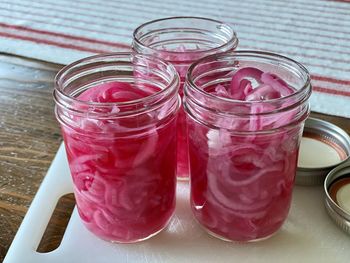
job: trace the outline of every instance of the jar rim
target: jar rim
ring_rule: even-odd
[[[186,74],[186,78],[185,93],[188,88],[188,86],[205,97],[219,101],[227,103],[233,103],[239,106],[266,105],[277,102],[286,101],[297,97],[305,94],[301,99],[303,101],[307,100],[311,94],[311,80],[309,71],[300,63],[292,59],[282,55],[275,53],[262,51],[250,50],[238,50],[240,51],[229,52],[225,52],[217,54],[210,55],[200,59],[191,64]],[[261,101],[245,101],[233,99],[215,95],[207,92],[197,86],[194,82],[191,76],[196,67],[205,62],[214,62],[219,59],[230,58],[250,58],[254,58],[275,59],[289,63],[295,66],[299,69],[298,71],[304,75],[306,79],[304,85],[299,89],[295,92],[289,95],[280,98],[274,99],[269,99]],[[257,115],[267,113],[258,113]],[[296,102],[299,103],[300,99]]]
[[[112,53],[100,54],[86,57],[76,61],[64,67],[56,74],[54,82],[54,93],[53,93],[55,101],[59,104],[57,96],[58,96],[65,100],[69,103],[77,103],[82,106],[93,107],[111,107],[115,106],[120,107],[124,107],[133,106],[142,103],[146,100],[152,100],[158,97],[160,97],[165,93],[169,92],[169,88],[174,87],[178,88],[179,82],[179,77],[177,72],[174,66],[170,63],[166,61],[159,58],[141,54],[135,54],[132,52],[116,52]],[[63,78],[70,73],[79,66],[84,65],[89,65],[90,63],[103,62],[103,59],[113,59],[114,57],[118,63],[118,59],[128,59],[129,57],[131,63],[134,58],[138,58],[156,61],[156,62],[165,66],[172,74],[168,84],[167,84],[166,88],[160,90],[146,97],[134,100],[127,101],[123,102],[94,102],[79,100],[78,98],[64,92],[61,87],[62,87],[65,80]],[[74,108],[70,110],[76,111]]]
[[[235,49],[238,45],[238,39],[237,34],[230,25],[219,20],[204,17],[196,16],[174,16],[172,17],[168,17],[152,20],[142,24],[136,28],[133,32],[133,42],[145,49],[149,51],[161,51],[150,47],[146,45],[139,39],[138,34],[142,29],[152,24],[158,23],[164,21],[176,20],[185,19],[191,19],[210,22],[222,25],[223,26],[230,30],[231,35],[229,40],[221,45],[213,48],[204,49],[200,50],[193,50],[185,51],[191,54],[204,54],[208,52],[219,53],[223,48],[227,46],[233,46],[230,48]],[[183,53],[183,51],[169,50],[160,50],[165,53],[165,54],[174,55]]]

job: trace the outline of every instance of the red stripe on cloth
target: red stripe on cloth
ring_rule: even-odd
[[[0,36],[27,41],[36,43],[49,45],[54,46],[58,46],[58,47],[70,49],[82,51],[96,53],[105,53],[105,51],[103,50],[99,50],[86,48],[78,46],[67,44],[58,43],[51,41],[40,39],[15,35],[6,33],[0,32]],[[349,92],[345,91],[340,91],[327,88],[314,86],[313,89],[315,91],[328,94],[346,96],[346,97],[350,97],[350,90]],[[340,80],[330,79],[333,81],[338,81]]]
[[[236,17],[234,16],[240,17],[239,14],[244,14],[243,17],[241,16],[242,19],[247,21],[264,22],[259,16],[262,15],[258,12],[254,14],[254,9],[250,9],[246,11],[240,10],[238,12],[231,14],[233,15],[228,15],[220,14],[220,17],[231,19]],[[316,26],[303,25],[304,28],[315,29],[319,30],[321,24],[339,26],[339,24],[333,24],[329,22],[325,22],[323,23],[314,19],[310,21],[310,20],[305,19],[305,14],[301,13],[295,13],[295,15],[298,15],[298,21],[310,22]],[[142,6],[138,7],[133,6],[129,6],[125,9],[133,11],[142,13],[146,11],[141,7],[147,6],[149,8],[156,8],[151,4],[156,2],[152,1],[154,2],[143,4]],[[273,15],[269,15],[265,13],[264,17],[274,18],[273,19],[279,18],[283,20],[288,17],[278,15],[280,13],[276,13]],[[322,28],[323,31],[343,33],[347,33],[341,30],[333,29],[328,29]],[[189,2],[187,7],[191,6],[194,8],[199,8],[198,3],[197,5]],[[207,15],[214,16],[218,14],[214,12],[210,11],[206,13]],[[162,1],[158,1],[159,4],[165,5],[170,4]],[[157,14],[157,12],[148,10],[147,12]],[[209,4],[205,1],[200,4]],[[114,6],[114,8],[119,8],[121,7]],[[259,8],[260,11],[263,8]],[[244,15],[248,15],[248,17]],[[266,22],[269,23],[271,22]]]
[[[349,90],[350,88],[350,80],[345,80],[337,79],[329,77],[317,75],[312,75],[311,78],[316,80],[323,81],[331,83],[347,85],[349,85]]]
[[[350,45],[346,45],[346,43],[341,43],[338,40],[336,44],[328,42],[321,41],[318,38],[317,42],[318,44],[327,45],[332,49],[331,53],[335,52],[341,54],[350,54],[350,49]],[[289,41],[291,40],[307,42],[314,44],[315,44],[315,41],[307,40],[302,35],[300,39],[294,37],[297,35],[282,36],[278,34],[277,38],[282,40],[284,39]],[[260,31],[257,31],[252,34],[258,36],[263,36],[270,37],[270,39],[272,39],[276,38],[276,35],[270,34],[265,33]],[[240,35],[240,39],[242,38],[241,33],[242,33],[249,35],[253,33],[243,30],[239,30]],[[300,47],[304,48],[304,46],[301,46],[288,43],[281,43],[285,46],[287,45],[289,46],[293,46]],[[340,51],[341,50],[335,50],[333,51],[334,46],[340,47],[344,47],[344,50]],[[323,48],[312,47],[314,48],[312,49],[320,50],[320,51],[324,50],[325,51],[331,51]],[[260,41],[260,39],[255,39],[256,41]],[[346,50],[349,50],[349,52],[346,52]],[[240,24],[241,25],[245,26],[246,25]],[[334,39],[333,36],[332,39]]]
[[[325,12],[328,14],[339,14],[348,15],[348,13],[344,10],[342,6],[333,6],[321,4],[326,2],[322,1],[318,1],[320,2],[316,3],[313,1],[306,1],[304,0],[303,2],[289,1],[292,6],[289,6],[290,9],[297,10],[308,10],[313,11],[315,10],[321,12]],[[260,1],[260,2],[268,7],[273,6],[285,7],[288,6],[285,2],[278,0],[271,0],[269,1]],[[255,2],[256,1],[252,0],[252,1],[247,0],[244,2],[249,2],[253,4],[254,6]],[[317,8],[321,8],[321,10],[319,9],[315,9]],[[273,2],[273,4],[269,3]]]
[[[260,16],[262,15],[259,13],[253,13],[254,10],[248,10],[245,14],[241,9],[240,12],[234,13],[231,15],[227,15],[221,14],[220,16],[221,18],[225,18],[232,19],[236,17],[245,21],[251,21],[259,23],[263,22],[264,23],[273,23],[273,21],[263,21]],[[302,18],[306,15],[304,14],[300,14],[298,18],[299,21],[302,21],[309,22],[316,25],[312,26],[308,25],[303,25],[303,28],[308,29],[315,30],[313,29],[320,30],[321,27],[322,31],[335,33],[346,34],[350,33],[350,32],[346,32],[342,30],[332,29],[323,28],[320,26],[323,24],[328,25],[328,23],[321,23],[323,22],[312,20],[314,21],[308,21]],[[144,6],[134,7],[136,6],[132,6],[127,8],[127,10],[134,12],[144,13],[145,11],[143,7]],[[275,19],[278,18],[283,19],[281,20],[286,19],[286,17],[280,16],[279,17],[278,13],[274,15],[270,15],[264,14],[264,17],[267,17]],[[210,11],[209,12],[205,12],[206,15],[212,16],[216,16],[218,14],[217,13]],[[149,11],[151,10],[147,10],[146,12],[159,15],[159,11],[155,10]],[[288,33],[295,32],[299,32],[288,29]],[[149,8],[154,8],[153,6],[149,6]],[[240,13],[243,13],[243,16],[240,16]],[[350,41],[350,38],[346,38],[344,39],[349,39]],[[126,22],[125,20],[121,22]]]
[[[276,50],[265,48],[260,48],[256,46],[255,47],[247,45],[242,44],[244,43],[239,43],[241,44],[237,47],[240,48],[237,50],[246,50],[244,49],[255,50],[265,51],[269,52],[276,53],[286,56],[288,55],[295,56],[307,57],[308,56],[304,54],[300,54],[293,52],[289,52],[288,50],[284,50],[279,52],[274,51]],[[350,72],[350,68],[338,67],[328,65],[326,66],[323,64],[312,63],[302,62],[305,66],[310,66],[324,68],[322,67],[326,67],[330,69],[339,71],[344,72]]]
[[[349,92],[345,91],[341,91],[325,88],[323,87],[313,86],[313,91],[317,91],[318,92],[327,94],[338,95],[348,97],[350,97],[350,90]]]
[[[84,37],[81,37],[65,34],[53,32],[41,30],[19,26],[2,23],[0,21],[0,26],[10,28],[32,32],[40,34],[50,35],[51,36],[67,38],[75,40],[83,41],[91,43],[94,43],[106,45],[113,47],[124,48],[130,47],[128,46],[130,45],[113,42],[104,41],[100,40],[92,39]],[[325,51],[331,51],[323,48],[319,48],[315,47],[311,49],[311,48],[304,47],[301,45],[292,44],[288,44],[288,46],[301,48],[314,50]],[[259,39],[258,41],[264,43],[268,43],[277,45],[281,45],[285,46],[287,44],[283,43],[277,43],[273,41]],[[324,59],[328,59],[326,57],[320,56],[311,55],[311,56],[307,55],[307,57]],[[348,60],[334,58],[331,60],[342,62],[348,62]],[[334,50],[333,53],[350,54],[350,53],[339,51],[339,52]],[[250,38],[241,37],[240,39],[244,40],[245,39],[250,40],[254,40]],[[258,39],[253,39],[256,40]]]
[[[67,12],[69,13],[82,15],[86,16],[97,17],[101,18],[101,16],[96,16],[89,14],[86,15],[80,12],[75,12],[62,10],[62,12]],[[84,6],[81,5],[76,8],[79,8],[79,11],[84,10],[94,12],[96,12],[96,10],[92,8],[88,8]],[[39,4],[45,4],[57,7],[58,6],[54,4],[49,2],[37,1],[33,1],[31,2],[35,2]],[[137,15],[138,14],[134,15],[131,12],[130,16],[132,16],[140,18],[145,18],[146,20],[146,17]],[[84,4],[88,4],[89,2],[75,0],[75,2],[81,3]],[[111,11],[102,11],[108,14],[113,14],[113,12]],[[323,49],[319,49],[315,48],[317,50],[324,51],[328,51],[330,50]],[[349,53],[345,52],[340,52],[338,53],[350,54],[350,51]],[[262,32],[256,32],[256,34],[260,35],[260,34]],[[319,41],[317,42],[322,44],[322,42]],[[111,20],[109,17],[108,20]],[[56,11],[56,9],[58,10],[56,7],[55,9]],[[264,35],[265,34],[261,34],[262,35]],[[295,45],[290,45],[293,46]],[[350,46],[345,46],[348,47]],[[100,6],[99,4],[98,6]],[[104,18],[106,18],[105,16]],[[329,24],[328,22],[327,24]],[[241,30],[240,32],[242,32]],[[269,36],[271,36],[270,34]],[[288,39],[290,39],[289,37]],[[299,45],[298,47],[300,47]]]
[[[328,14],[343,14],[348,15],[348,13],[340,11],[345,11],[342,7],[323,5],[312,3],[307,3],[307,1],[302,2],[304,3],[293,2],[293,6],[289,9],[296,10],[307,10],[314,11],[315,7],[326,8]],[[261,5],[257,4],[254,0],[252,1],[247,0],[239,2],[244,4],[248,3],[252,4],[248,9],[249,11],[251,7],[261,10],[271,9],[271,7],[285,7],[287,6],[285,2],[277,0],[278,1],[269,0],[271,1],[260,1]],[[162,5],[163,8],[166,5],[167,8],[171,8],[175,5],[171,5],[172,2],[176,5],[180,4],[177,2],[166,1],[160,0],[154,0],[152,1],[148,1],[148,6],[153,3],[156,5]],[[100,2],[78,0],[73,1],[84,4],[87,4],[91,6],[101,6]],[[225,3],[225,7],[232,7],[237,13],[237,4],[233,1],[228,1]],[[102,5],[113,8],[120,8],[119,3],[115,3],[113,6],[113,1],[111,1]],[[191,2],[187,1],[186,4],[192,4],[193,8],[198,8],[201,6],[196,5]],[[198,1],[199,5],[208,4],[208,1]],[[315,10],[321,12],[325,12],[325,10]],[[330,9],[337,10],[332,12],[333,11]],[[143,2],[142,5],[146,5]],[[303,16],[304,14],[300,15]],[[299,4],[299,9],[298,7]]]
[[[81,32],[86,31],[94,33],[99,33],[107,35],[116,36],[123,36],[125,35],[99,30],[94,30],[84,27],[80,27],[70,24],[70,26],[64,25],[60,23],[55,23],[48,21],[49,20],[44,21],[33,19],[24,19],[24,17],[18,17],[7,15],[1,14],[0,16],[13,19],[18,19],[26,21],[33,22],[41,24],[45,24],[52,25],[60,27],[65,27],[65,28],[82,30],[83,31]],[[16,10],[17,13],[20,13],[25,15],[27,14],[35,16],[39,15],[38,14],[30,12],[24,12],[18,11]],[[5,7],[1,7],[1,9],[8,11],[13,12],[13,10],[4,8]],[[59,17],[51,16],[53,17],[45,16],[48,18],[61,18]]]
[[[327,1],[333,2],[337,2],[350,3],[350,0],[329,0]]]
[[[57,7],[53,8],[47,8],[40,6],[42,7],[35,7],[38,9],[52,11],[57,11],[69,13],[77,15],[99,18],[102,18],[110,21],[123,22],[131,22],[124,20],[117,18],[113,18],[105,16],[101,17],[102,16],[90,15],[86,15],[80,12],[80,13],[63,10]],[[249,17],[243,15],[241,17],[237,14],[233,14],[229,16],[227,15],[221,14],[221,18],[227,18],[232,19],[236,16],[243,20],[252,21],[260,23],[262,22],[262,20],[253,16],[251,11],[247,12]],[[320,21],[307,21],[317,25],[313,26],[303,25],[303,28],[309,29],[313,29],[320,30],[320,25],[324,24],[328,25],[328,23],[320,23]],[[130,6],[129,8],[123,8],[133,12],[138,12],[142,14],[146,11],[141,7],[139,8],[134,6]],[[334,29],[330,29],[322,28],[323,32],[328,32],[344,34],[350,33],[350,32],[345,32],[341,30]],[[7,1],[2,1],[2,2],[13,5],[18,6],[33,8],[33,6],[24,4],[5,2]],[[271,16],[265,15],[265,17],[276,18],[286,19],[286,17],[279,16],[278,15]],[[148,10],[145,12],[154,14],[159,15],[159,11],[155,10]],[[212,12],[205,12],[205,14],[211,16],[215,16],[216,14]],[[299,21],[305,21],[303,18],[304,14],[300,14]],[[57,17],[64,19],[72,20],[74,19],[63,17]],[[87,22],[87,21],[75,19],[78,22]],[[147,5],[150,8],[154,8],[154,6]],[[121,8],[118,6],[114,6],[114,8]],[[257,17],[261,13],[256,13]],[[287,31],[290,33],[296,31]],[[109,25],[103,24],[106,26],[111,26]],[[344,38],[349,40],[350,38]],[[266,23],[271,23],[267,21]],[[143,5],[146,6],[146,4]],[[143,16],[138,16],[141,17]]]
[[[255,1],[254,3],[245,1],[238,2],[238,6],[234,1],[228,1],[224,4],[226,8],[233,8],[236,12],[236,14],[243,13],[250,15],[247,21],[253,16],[259,17],[262,13],[264,17],[287,19],[291,17],[296,16],[299,21],[305,22],[309,22],[315,24],[320,24],[319,20],[320,16],[309,12],[306,14],[303,12],[295,12],[295,6],[288,8],[280,12],[273,12],[273,15],[264,12],[259,12],[263,10],[270,11],[277,4],[282,4],[285,9],[286,5],[283,3],[274,3],[270,5],[263,1]],[[197,3],[189,2],[187,3],[187,7],[198,8],[202,5],[211,4],[215,10],[214,3],[209,3],[206,1],[197,1]],[[177,4],[176,2],[168,2],[161,0],[153,0],[152,2],[148,2],[149,6],[153,4],[157,5],[158,3],[163,5],[169,5],[173,6]],[[331,19],[336,21],[333,22],[329,21],[321,24],[332,25],[339,26],[339,20],[334,16],[322,16],[322,18],[326,18]],[[323,10],[317,10],[317,13],[328,14],[329,8]],[[279,14],[289,14],[292,16],[286,17]],[[299,10],[305,11],[305,9],[300,8]],[[307,10],[315,11],[314,8]],[[309,19],[307,18],[317,18],[315,19]],[[314,4],[313,7],[318,6]],[[231,17],[235,15],[234,12]],[[335,13],[339,15],[339,12]],[[221,17],[227,17],[226,15]],[[257,12],[253,11],[260,10]],[[348,15],[348,13],[345,14]]]
[[[240,21],[235,20],[233,23],[234,25],[245,26],[250,27],[259,28],[263,30],[269,29],[277,32],[281,32],[290,34],[292,37],[293,33],[302,35],[307,34],[312,36],[326,38],[330,38],[340,40],[350,40],[350,38],[346,38],[341,36],[329,36],[329,34],[321,34],[315,31],[305,32],[303,32],[293,31],[289,29],[277,28],[269,26],[263,25],[265,26],[257,25],[259,24],[252,25],[252,23]],[[323,28],[323,31],[334,32],[330,30],[324,30]],[[234,18],[234,16],[230,17],[233,18]],[[341,32],[344,33],[345,35],[345,32]]]
[[[94,49],[78,46],[70,44],[59,43],[57,42],[47,40],[35,38],[33,37],[21,36],[13,34],[8,33],[0,32],[0,36],[6,37],[9,38],[22,40],[36,43],[40,44],[44,44],[52,46],[55,46],[63,48],[75,50],[88,52],[95,53],[105,53],[108,51],[104,50]]]
[[[76,6],[68,6],[71,8],[77,7],[79,12],[72,12],[72,10],[67,11],[64,9],[60,9],[62,12],[66,12],[74,14],[85,15],[81,10],[91,11],[92,12],[96,12],[95,9],[83,6],[85,3],[89,6],[93,5],[96,6],[101,7],[101,4],[99,4],[83,1],[75,0],[74,3],[82,3],[83,5]],[[305,20],[304,15],[298,12],[294,12],[289,9],[282,13],[286,14],[297,15],[300,21],[315,22],[312,20]],[[34,0],[30,1],[38,4],[43,4],[55,7],[55,10],[59,10],[57,8],[57,4],[50,2],[39,0]],[[147,7],[153,7],[152,4],[157,3],[173,7],[177,3],[165,2],[164,1],[158,2],[153,0],[152,3],[148,3]],[[307,18],[319,18],[319,15],[315,14],[308,14]],[[271,8],[266,6],[266,4],[259,8],[259,10],[271,10]],[[282,18],[278,14],[274,14],[274,16],[270,16],[265,13],[265,16],[269,17],[278,18]],[[128,10],[133,11],[133,7],[129,6],[125,6],[127,7],[123,7],[123,10]],[[113,14],[112,10],[105,11],[104,9],[103,13],[109,14]],[[187,3],[187,5],[194,7],[199,5],[191,3]],[[340,25],[334,23],[328,22],[327,25]],[[329,16],[328,18],[332,19],[337,21],[334,16]],[[127,1],[122,4],[128,5],[133,3],[128,3]],[[131,14],[129,14],[135,17],[139,17],[141,16]],[[94,15],[87,14],[87,16],[94,16]],[[243,5],[248,4],[244,2]],[[113,9],[116,7],[114,6],[111,8]],[[122,8],[118,6],[118,9]],[[202,0],[201,4],[204,3]],[[228,2],[224,4],[229,4]],[[102,17],[100,16],[95,16],[97,17]],[[249,2],[248,5],[249,7]]]
[[[54,23],[47,21],[46,22],[38,20],[32,19],[27,19],[24,21],[28,21],[37,23],[42,24],[46,24],[63,27],[87,31],[94,33],[100,33],[113,36],[122,36],[124,37],[126,35],[116,33],[103,31],[99,30],[93,30],[86,28],[74,26],[73,25],[67,26],[62,24]],[[258,35],[270,37],[275,37],[274,35],[270,34],[263,33],[262,31],[258,31],[253,34]],[[300,39],[294,38],[290,36],[287,37],[281,36],[278,37],[282,39],[293,40],[299,41],[298,40]],[[1,16],[14,19],[24,19],[18,17],[6,15],[2,14]],[[336,46],[347,48],[343,50],[350,48],[350,46],[343,45],[337,42]],[[349,53],[345,51],[331,51],[333,52],[343,54],[350,54],[350,53]],[[334,45],[334,44],[318,41],[318,43],[326,45]],[[251,33],[243,30],[240,30],[241,34],[242,33],[250,34]],[[246,24],[236,22],[237,25],[241,25],[246,26]],[[275,30],[278,31],[282,32],[286,32],[288,31],[282,30]],[[24,13],[24,12],[16,11],[17,12],[25,14]],[[295,45],[289,44],[289,46],[297,46]],[[130,31],[132,31],[132,28],[129,28]],[[5,9],[9,11],[11,9]],[[333,40],[336,37],[332,37]],[[34,14],[29,12],[28,12],[30,14]],[[339,38],[337,39],[341,39],[343,38]],[[321,36],[323,35],[318,35]],[[280,43],[275,43],[278,44]],[[323,49],[318,49],[321,50]]]
[[[17,6],[25,8],[35,8],[41,10],[48,11],[52,11],[56,13],[62,14],[63,13],[69,13],[73,15],[78,15],[87,17],[88,21],[86,20],[76,19],[71,16],[70,17],[64,16],[52,15],[40,14],[31,12],[30,14],[32,14],[38,16],[52,18],[57,18],[70,21],[88,23],[95,24],[97,23],[90,23],[92,22],[91,18],[94,18],[103,19],[103,21],[126,22],[117,18],[113,18],[105,16],[87,15],[86,15],[82,13],[67,11],[56,7],[56,8],[34,7],[32,5],[28,5],[21,3],[16,3],[4,1],[0,2],[13,6],[11,7]],[[102,25],[106,27],[112,27],[118,29],[125,29],[124,27],[120,26],[113,26],[110,24],[108,24],[101,23],[98,25]],[[22,12],[13,8],[12,10],[10,9],[6,9],[7,10],[11,12],[15,11],[18,12]],[[29,13],[26,9],[25,13]],[[4,8],[1,7],[1,9],[4,9]]]
[[[93,39],[65,34],[47,31],[34,29],[21,26],[12,25],[3,23],[0,22],[0,27],[4,27],[14,29],[30,32],[46,35],[50,35],[51,36],[67,38],[80,41],[98,44],[108,45],[109,46],[121,48],[127,48],[130,46],[128,45],[119,43],[104,41]]]
[[[80,28],[75,26],[71,26],[67,28],[75,28],[84,30],[92,32],[96,32],[111,35],[115,35],[126,36],[124,35],[119,34],[115,34],[108,32],[103,32],[99,30],[93,30],[85,28]],[[278,29],[272,27],[255,25],[254,27],[264,29],[272,29],[272,30],[286,33],[290,34],[292,31],[288,30]],[[308,32],[309,35],[312,35],[318,37],[325,37],[329,38],[329,36],[328,35],[320,34],[312,32]],[[234,24],[238,25],[247,26],[251,26],[251,23],[244,23],[236,21],[234,21]],[[332,36],[332,39],[346,40],[350,40],[350,39],[342,37],[336,36]],[[259,35],[271,36],[273,35],[267,34],[263,34],[261,31],[253,33]],[[86,22],[86,21],[68,18],[66,19],[69,20],[79,22]],[[338,46],[342,46],[348,48],[350,47],[342,44],[337,43],[336,45]],[[34,21],[39,23],[43,23],[43,21],[40,21],[31,19],[28,21]],[[145,17],[140,15],[135,15],[137,16],[135,17],[147,19]],[[318,43],[323,44],[330,44],[324,42],[318,41]],[[80,3],[84,3],[87,4],[91,2],[89,2],[79,1]],[[37,15],[37,14],[29,12],[25,12],[33,15]],[[46,23],[54,25],[58,25],[60,24],[56,24],[48,22]],[[127,22],[129,21],[123,20],[119,20],[118,21],[123,22]],[[125,29],[132,30],[132,28],[122,28]],[[4,9],[8,11],[14,11],[9,9],[8,9]],[[16,12],[25,13],[20,11],[16,10]],[[62,17],[52,16],[55,17],[64,19]],[[110,28],[115,28],[117,27],[110,26]],[[297,40],[299,39],[295,39],[288,37],[293,40]],[[287,37],[283,37],[281,38],[288,39]],[[341,53],[345,53],[346,55],[346,52],[338,52]],[[59,26],[63,26],[66,27],[68,26],[62,25]],[[134,15],[130,14],[132,15],[130,16],[136,16]],[[110,20],[107,18],[106,16],[107,20]],[[231,19],[234,17],[230,17]],[[117,28],[121,28],[120,26]],[[48,17],[50,16],[45,16]],[[248,31],[247,34],[249,33]],[[294,32],[297,33],[299,32]]]
[[[255,41],[259,43],[263,43],[281,46],[286,47],[294,47],[305,50],[310,50],[315,51],[313,50],[319,51],[323,51],[328,52],[334,54],[339,52],[335,50],[332,50],[332,46],[331,45],[329,49],[321,48],[316,47],[318,46],[310,47],[306,47],[302,45],[282,43],[278,43],[270,40],[265,40],[256,38],[239,37],[240,41],[241,40]],[[322,59],[326,59],[331,60],[335,62],[349,63],[349,59],[343,59],[335,57],[329,58],[322,56],[315,55],[311,54],[304,54],[300,53],[293,52],[295,53],[290,53],[288,54],[298,55],[311,58]],[[345,55],[350,55],[350,51],[349,53],[345,53]],[[338,53],[344,54],[344,52],[340,52]],[[315,41],[314,43],[320,43]]]

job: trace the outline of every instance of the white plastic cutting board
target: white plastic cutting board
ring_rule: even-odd
[[[178,187],[176,212],[168,228],[156,236],[144,242],[129,245],[113,244],[100,240],[86,230],[80,221],[76,210],[74,210],[60,247],[52,252],[43,254],[35,252],[58,200],[61,196],[72,191],[70,175],[64,149],[62,144],[59,150],[9,250],[3,263],[39,263],[64,262],[85,263],[96,262],[101,263],[118,262],[130,262],[134,263],[143,262],[179,262],[183,263],[208,262],[305,262],[350,262],[350,237],[337,228],[328,216],[324,208],[322,187],[295,187],[292,207],[288,219],[281,230],[275,235],[267,240],[255,243],[243,244],[225,242],[210,236],[200,228],[191,215],[188,198],[189,192],[188,183],[179,183]]]

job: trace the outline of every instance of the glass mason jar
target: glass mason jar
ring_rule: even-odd
[[[112,242],[129,243],[144,240],[156,234],[166,226],[174,212],[176,183],[176,117],[181,104],[178,94],[179,78],[175,68],[170,64],[157,58],[127,53],[115,53],[107,55],[101,55],[85,58],[63,68],[56,77],[54,96],[56,104],[55,112],[61,127],[74,187],[75,196],[80,217],[87,228],[98,237]],[[88,93],[97,94],[98,101],[85,101]],[[131,100],[124,99],[147,91],[149,95]],[[111,101],[106,98],[119,98]]]
[[[132,46],[135,53],[146,54],[158,57],[172,63],[177,70],[180,76],[180,86],[179,93],[182,98],[183,94],[183,85],[188,68],[194,61],[209,55],[231,50],[234,50],[238,44],[238,40],[235,33],[231,27],[227,24],[211,19],[199,17],[172,17],[161,19],[148,22],[138,27],[133,34],[133,42]],[[177,129],[178,129],[177,138],[178,143],[177,150],[177,156],[178,160],[177,171],[178,178],[188,178],[188,151],[186,129],[185,115],[182,107],[179,114]]]
[[[310,78],[308,71],[300,64],[288,58],[270,53],[247,51],[237,51],[206,57],[196,62],[189,68],[184,93],[184,106],[187,117],[190,165],[191,207],[197,221],[212,235],[227,241],[255,241],[267,238],[276,232],[284,222],[289,211],[297,165],[298,150],[304,123],[310,112],[308,100],[311,93]],[[254,67],[264,72],[268,72],[284,80],[293,93],[279,98],[256,101],[243,101],[215,95],[210,91],[219,84],[223,87],[231,84],[232,77],[238,70],[246,67],[250,68]]]

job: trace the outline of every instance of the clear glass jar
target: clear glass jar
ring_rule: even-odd
[[[166,226],[174,212],[176,183],[176,117],[181,104],[178,94],[179,78],[175,68],[170,64],[157,58],[127,53],[115,53],[108,55],[99,55],[83,59],[65,67],[57,74],[54,93],[56,117],[60,123],[74,186],[74,192],[80,217],[87,228],[97,236],[105,240],[114,242],[129,243],[144,240],[156,234]],[[132,90],[137,92],[152,91],[150,95],[135,100],[107,101],[107,97],[113,98],[119,92],[119,97],[130,96]],[[82,100],[91,90],[94,95],[98,94],[99,102]],[[115,89],[109,89],[113,84]]]
[[[289,211],[297,165],[298,150],[304,123],[309,114],[308,99],[311,93],[310,76],[306,69],[298,63],[285,57],[269,53],[249,51],[237,51],[233,53],[227,53],[210,56],[197,61],[190,67],[185,85],[184,106],[187,117],[189,144],[191,197],[191,207],[197,221],[212,235],[227,241],[255,241],[267,238],[276,232],[284,222]],[[279,98],[260,101],[248,101],[236,100],[215,95],[209,92],[217,85],[230,85],[232,77],[240,68],[253,67],[276,75],[283,79],[294,92],[290,95]]]
[[[172,63],[179,73],[181,82],[179,91],[181,98],[183,95],[183,85],[188,68],[194,61],[209,55],[236,49],[238,42],[235,31],[227,24],[211,19],[199,17],[171,17],[169,18],[161,19],[148,22],[138,27],[133,34],[133,49],[136,53],[152,55],[163,59]],[[188,151],[186,129],[185,115],[181,107],[178,119],[177,147],[178,169],[177,173],[179,179],[184,178],[188,178]]]

